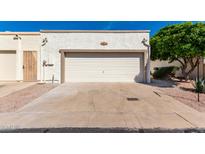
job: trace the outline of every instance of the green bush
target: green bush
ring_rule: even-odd
[[[204,93],[205,91],[205,80],[203,79],[201,79],[197,80],[197,79],[191,84],[193,84],[195,91],[195,92],[199,93],[197,92],[201,93]]]
[[[157,79],[161,79],[166,78],[170,76],[174,76],[176,72],[179,68],[175,66],[170,66],[166,67],[161,67],[155,68],[155,70],[153,74],[153,78]]]

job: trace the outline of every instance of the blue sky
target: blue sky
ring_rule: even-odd
[[[151,35],[155,34],[159,29],[167,25],[175,24],[177,23],[181,23],[184,21],[0,21],[0,31],[29,31],[50,30],[151,30]]]

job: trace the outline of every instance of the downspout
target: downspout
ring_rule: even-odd
[[[147,43],[147,39],[144,38],[142,41],[142,44],[147,47],[147,53],[148,57],[147,61],[146,74],[146,82],[149,83],[151,82],[150,75],[150,60],[151,50],[151,46]]]

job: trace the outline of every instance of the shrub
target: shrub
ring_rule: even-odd
[[[205,91],[205,80],[203,79],[201,79],[197,80],[197,79],[191,84],[194,86],[195,92],[199,93],[197,92],[201,93],[204,93]]]
[[[169,66],[167,67],[160,67],[153,69],[155,70],[153,74],[153,78],[157,79],[161,79],[166,78],[171,76],[175,76],[176,71],[180,69],[179,68],[175,66]]]

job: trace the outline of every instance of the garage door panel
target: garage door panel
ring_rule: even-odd
[[[14,51],[0,51],[0,80],[4,80],[7,81],[12,80],[16,80],[16,52]]]
[[[142,53],[138,52],[139,53],[133,52],[121,52],[123,51],[116,53],[118,52],[103,52],[97,51],[95,52],[69,52],[65,54],[66,57],[70,57],[71,59],[73,58],[77,59],[75,58],[93,58],[98,59],[96,58],[100,59],[104,58],[108,59],[113,58],[124,58],[128,57],[133,58],[133,56],[137,55],[135,54],[142,55]]]
[[[137,75],[141,72],[139,71],[135,71],[135,73],[130,72],[133,70],[129,70],[122,72],[116,73],[115,71],[109,70],[103,71],[99,70],[91,71],[82,71],[80,72],[76,70],[70,70],[70,72],[73,72],[68,75],[70,76],[81,75],[83,73],[85,74],[86,72],[87,76],[90,75],[97,75],[102,76],[104,74],[109,74],[111,77],[111,75],[115,75],[119,77],[119,76],[124,75],[128,75],[126,76],[131,75]],[[118,71],[120,71],[119,69]]]
[[[142,82],[143,80],[143,68],[144,70],[143,61],[143,54],[141,53],[69,53],[71,54],[66,54],[65,63],[65,81],[68,82],[135,82],[133,81]]]
[[[95,66],[95,70],[92,71],[98,70],[102,70],[102,67],[103,67],[104,70],[110,70],[114,71],[113,68],[114,67],[116,69],[125,71],[134,70],[132,71],[136,70],[136,67],[127,65],[128,66],[121,66],[123,67],[117,66],[109,65],[111,66],[103,66],[105,67],[102,66]],[[84,67],[78,66],[74,66],[71,68],[70,68],[69,72],[70,70],[77,71],[81,70],[81,72],[83,68],[87,69],[86,71],[91,71],[93,70],[88,70],[86,67],[94,67],[91,65],[85,65]]]

